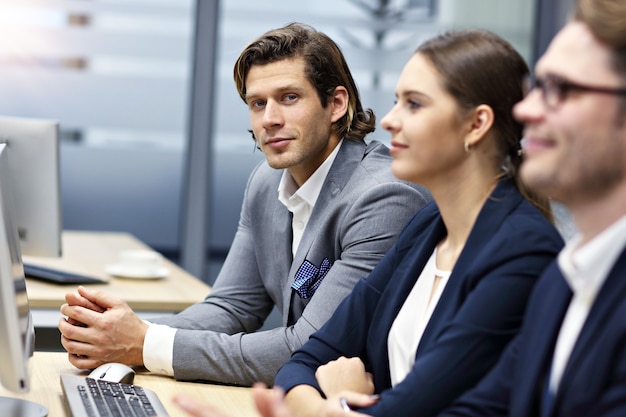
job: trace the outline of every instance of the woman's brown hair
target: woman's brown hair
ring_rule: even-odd
[[[444,89],[455,98],[461,110],[470,110],[482,104],[488,105],[494,112],[494,123],[492,129],[498,145],[497,166],[502,167],[502,175],[512,178],[522,195],[540,210],[548,219],[553,220],[550,204],[547,198],[535,193],[523,184],[518,174],[519,168],[522,162],[521,143],[523,132],[523,125],[516,121],[512,112],[513,106],[524,98],[525,90],[524,84],[529,74],[528,66],[516,50],[505,40],[489,31],[481,30],[469,30],[448,32],[435,37],[420,45],[416,52],[430,61],[442,77]]]

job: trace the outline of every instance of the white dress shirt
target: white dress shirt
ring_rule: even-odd
[[[327,175],[335,159],[342,142],[340,142],[327,158],[307,180],[303,185],[298,188],[297,185],[287,170],[284,170],[278,189],[278,200],[283,203],[292,214],[292,254],[295,255],[311,213]]]
[[[558,264],[568,284],[572,290],[573,296],[560,329],[554,352],[550,377],[550,389],[552,393],[556,393],[566,365],[596,297],[606,278],[626,244],[626,215],[583,246],[578,247],[582,236],[577,235],[567,243],[565,247],[558,256]]]
[[[299,188],[288,171],[284,170],[278,189],[278,198],[292,214],[292,230],[293,234],[292,251],[294,257],[314,205],[321,191],[323,184],[341,145],[344,141],[341,141],[326,159],[303,185]],[[143,347],[143,354],[144,366],[151,372],[172,376],[174,375],[173,364],[173,349],[176,329],[166,325],[150,323],[145,337]]]
[[[391,327],[388,337],[388,353],[392,387],[401,382],[408,374],[414,365],[416,352],[425,329],[447,283],[451,272],[438,269],[436,265],[436,248],[432,254],[395,319]]]

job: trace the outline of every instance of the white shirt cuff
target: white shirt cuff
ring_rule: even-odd
[[[173,348],[175,335],[177,329],[165,325],[149,323],[149,327],[145,336],[143,347],[143,358],[144,366],[151,372],[170,376],[174,376],[173,363]]]

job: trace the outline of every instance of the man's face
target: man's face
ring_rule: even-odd
[[[561,101],[550,109],[545,105],[540,88],[534,88],[524,100],[514,107],[514,116],[525,125],[525,158],[521,170],[522,179],[531,187],[573,208],[578,204],[585,204],[603,197],[618,185],[624,186],[626,165],[626,129],[622,121],[621,98],[615,95],[583,91],[571,91],[564,95]],[[586,25],[579,22],[571,22],[560,31],[536,66],[536,79],[541,80],[548,76],[557,76],[569,82],[592,86],[623,88],[621,79],[610,67],[610,50],[594,38]]]
[[[340,140],[332,130],[331,125],[345,114],[347,103],[347,93],[344,87],[337,87],[334,97],[330,98],[327,107],[323,108],[314,86],[307,79],[304,72],[305,66],[302,58],[294,58],[251,67],[246,78],[246,101],[248,105],[252,129],[259,146],[264,153],[269,165],[277,169],[288,169],[298,185],[302,185],[321,164],[332,151]]]

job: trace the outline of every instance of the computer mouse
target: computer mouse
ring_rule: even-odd
[[[135,372],[131,367],[121,363],[106,363],[94,369],[88,376],[89,377],[97,380],[101,380],[113,382],[118,382],[128,384],[132,384],[134,380]]]

